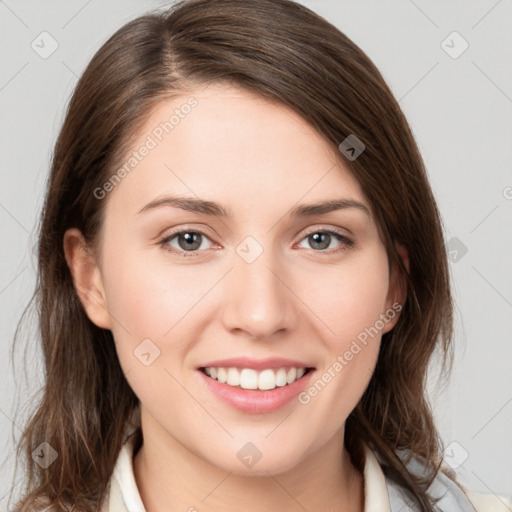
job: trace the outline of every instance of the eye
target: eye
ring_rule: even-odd
[[[336,240],[341,243],[341,247],[332,251],[327,251],[330,253],[334,252],[336,253],[342,250],[345,250],[354,245],[354,241],[349,237],[340,231],[332,229],[328,230],[321,230],[317,229],[309,232],[306,235],[302,240],[307,240],[316,252],[322,252],[330,246],[332,241]]]
[[[183,257],[194,257],[200,255],[201,249],[205,250],[203,242],[209,239],[204,232],[185,229],[172,233],[159,241],[159,245],[164,247],[168,251]],[[354,245],[354,241],[349,237],[340,231],[334,229],[324,230],[315,229],[308,232],[301,240],[308,240],[315,252],[328,252],[328,254],[335,253],[346,249]],[[332,251],[325,251],[331,244],[334,239],[341,243],[340,247]],[[177,246],[171,243],[176,239]]]
[[[201,248],[204,249],[202,242],[205,239],[210,240],[205,234],[200,231],[182,230],[171,234],[167,236],[158,243],[171,253],[174,253],[184,257],[190,257],[197,256],[197,249]],[[177,239],[178,249],[170,243],[173,239]]]

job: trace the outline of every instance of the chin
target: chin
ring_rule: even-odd
[[[244,465],[244,463],[237,458],[235,460],[231,459],[224,464],[219,464],[219,461],[212,460],[211,463],[224,470],[240,476],[249,476],[268,477],[270,472],[271,475],[277,475],[292,470],[299,462],[298,460],[282,454],[276,449],[279,454],[278,458],[274,457],[270,457],[266,458],[264,452],[261,456],[261,458],[250,467]]]

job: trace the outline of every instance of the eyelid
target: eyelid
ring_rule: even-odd
[[[353,237],[344,232],[343,228],[332,226],[320,226],[316,225],[309,228],[302,232],[300,239],[294,245],[294,247],[310,235],[316,233],[320,232],[339,236],[342,246],[336,249],[316,251],[312,248],[311,251],[328,255],[337,254],[341,251],[350,247],[355,244]],[[194,233],[199,234],[211,241],[213,245],[220,245],[213,241],[209,235],[201,229],[196,229],[192,227],[185,225],[159,238],[158,244],[163,246],[169,252],[186,257],[191,257],[198,256],[207,250],[185,251],[173,248],[165,247],[170,241],[178,235],[185,233]]]
[[[349,230],[342,230],[344,229],[339,227],[333,226],[324,226],[318,227],[318,225],[311,228],[308,228],[303,232],[301,240],[305,237],[317,232],[333,232],[347,239],[352,239],[351,235],[345,232]]]

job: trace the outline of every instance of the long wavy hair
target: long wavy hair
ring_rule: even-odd
[[[23,454],[26,468],[24,493],[17,505],[20,512],[29,510],[40,496],[52,510],[63,511],[68,503],[78,510],[99,511],[124,437],[124,427],[139,403],[120,368],[111,331],[99,328],[89,320],[76,292],[63,252],[63,235],[68,228],[78,227],[91,247],[97,242],[108,197],[99,201],[93,192],[111,178],[139,129],[158,102],[182,95],[191,88],[216,82],[234,85],[288,106],[310,123],[335,150],[359,183],[372,208],[388,256],[390,268],[398,271],[408,295],[395,328],[383,336],[378,361],[367,390],[345,423],[345,443],[354,461],[360,460],[362,442],[366,442],[378,456],[386,476],[399,484],[423,512],[432,511],[434,502],[427,489],[441,468],[443,443],[435,425],[427,388],[427,375],[436,353],[441,356],[440,377],[447,378],[453,365],[453,308],[441,219],[414,136],[398,104],[376,66],[346,35],[314,12],[290,0],[184,0],[164,10],[155,10],[124,25],[101,46],[80,78],[73,93],[51,159],[51,166],[39,228],[37,283],[29,305],[36,304],[44,366],[44,384],[39,402],[26,422],[16,452],[16,469]],[[363,153],[356,159],[347,159],[337,147],[352,133],[366,145]],[[58,453],[58,458],[45,469],[35,462],[31,453],[45,441]],[[423,458],[427,472],[417,476],[408,470],[402,452]],[[403,244],[409,253],[409,272],[397,253],[395,242]]]

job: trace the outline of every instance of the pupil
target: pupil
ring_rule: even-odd
[[[325,233],[316,233],[310,236],[313,240],[313,244],[312,244],[314,247],[314,244],[318,243],[323,246],[321,247],[316,247],[319,248],[325,248],[329,246],[330,236],[329,234]],[[323,237],[327,237],[327,244],[325,244],[325,239],[323,243],[322,244],[321,238]]]
[[[198,241],[193,239],[197,239],[199,234],[195,233],[186,233],[181,236],[186,240],[186,244],[190,245],[185,245],[187,246],[182,248],[186,249],[197,249],[200,245],[200,243],[196,242]],[[192,248],[190,244],[191,244],[195,244]]]

